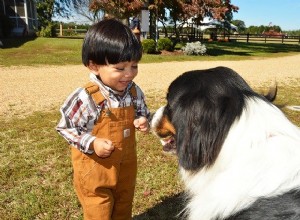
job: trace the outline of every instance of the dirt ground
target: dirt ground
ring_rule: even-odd
[[[26,116],[34,111],[44,111],[58,109],[65,99],[74,89],[85,84],[88,79],[88,70],[82,65],[67,65],[65,66],[11,67],[0,67],[0,117],[9,118],[13,116],[18,117]],[[239,73],[252,87],[258,87],[262,85],[272,85],[276,79],[279,86],[282,84],[300,84],[300,54],[291,56],[276,58],[271,58],[237,61],[202,61],[180,62],[171,62],[147,64],[139,64],[139,73],[135,81],[144,91],[147,97],[147,93],[159,90],[166,91],[171,81],[181,74],[186,71],[198,69],[204,69],[219,66],[225,66],[233,69]]]

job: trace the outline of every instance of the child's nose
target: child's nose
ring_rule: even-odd
[[[127,77],[131,77],[136,74],[135,73],[133,70],[130,69],[125,71],[125,76]]]

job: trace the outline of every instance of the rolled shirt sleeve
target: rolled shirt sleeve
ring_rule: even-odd
[[[143,116],[147,118],[148,120],[150,116],[150,112],[146,104],[145,97],[144,93],[142,91],[139,86],[135,85],[136,87],[137,94],[137,98],[136,115],[138,117]]]
[[[90,143],[97,137],[90,135],[95,121],[97,117],[98,111],[91,97],[87,95],[87,94],[83,88],[79,88],[72,93],[66,100],[60,110],[61,116],[62,116],[56,128],[57,132],[67,140],[69,144],[75,147],[81,151],[85,153],[92,153],[93,151],[89,150]]]

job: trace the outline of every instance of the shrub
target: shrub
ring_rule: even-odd
[[[160,51],[162,50],[173,51],[173,45],[172,41],[168,38],[160,38],[159,40],[158,38],[157,46],[157,50]]]
[[[144,39],[142,42],[143,52],[149,54],[154,53],[156,52],[156,48],[155,41],[152,39]]]
[[[56,34],[56,28],[55,24],[49,23],[46,27],[42,27],[39,33],[38,32],[38,36],[43,37],[54,37],[58,36]]]
[[[74,29],[70,28],[67,29],[63,31],[63,36],[74,36],[78,35]]]
[[[185,47],[182,48],[182,49],[184,53],[184,54],[189,55],[204,55],[206,52],[207,51],[206,46],[201,44],[201,42],[197,41],[198,42],[187,43]]]

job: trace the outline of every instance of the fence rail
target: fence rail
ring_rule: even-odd
[[[279,43],[296,43],[300,44],[300,36],[295,36],[277,35],[254,35],[246,34],[242,35],[238,34],[234,34],[232,35],[228,35],[228,39],[231,40],[247,42],[261,42],[268,43],[266,42]]]
[[[271,43],[283,43],[296,44],[300,44],[300,36],[277,35],[273,35],[253,34],[219,34],[215,35],[211,34],[195,33],[191,33],[193,34],[184,34],[180,35],[180,37],[183,42],[204,41],[220,41],[241,42],[250,42]]]

